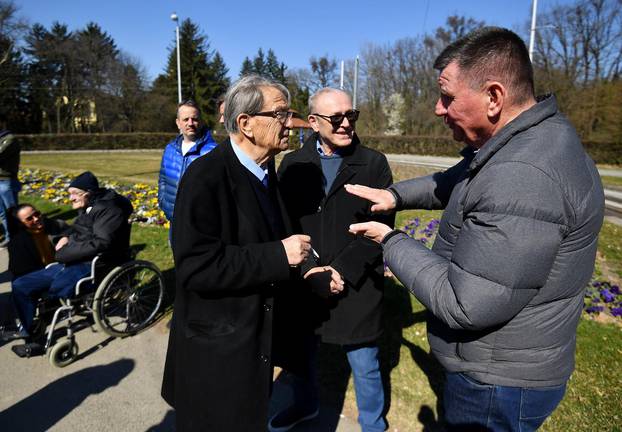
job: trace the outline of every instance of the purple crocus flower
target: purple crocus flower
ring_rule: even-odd
[[[600,293],[604,302],[606,303],[610,303],[614,301],[615,300],[615,296],[607,289],[605,288],[600,291]]]
[[[610,289],[610,292],[615,295],[620,295],[621,293],[621,291],[618,285],[612,285]]]
[[[603,311],[604,310],[603,306],[591,306],[587,308],[586,307],[586,312],[589,313],[598,313]]]
[[[617,317],[622,317],[622,307],[614,307],[616,308],[612,308],[611,311],[612,316]]]

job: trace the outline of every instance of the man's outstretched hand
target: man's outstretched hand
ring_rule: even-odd
[[[361,234],[366,237],[378,243],[380,243],[388,233],[392,231],[392,228],[384,224],[373,221],[368,222],[360,223],[350,225],[349,231],[354,234]]]
[[[348,193],[358,196],[372,202],[373,204],[371,208],[371,212],[389,212],[395,209],[396,205],[396,201],[394,195],[386,189],[377,189],[355,184],[356,185],[346,184],[344,187]]]

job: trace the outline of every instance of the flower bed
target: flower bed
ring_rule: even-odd
[[[584,303],[584,310],[589,314],[607,313],[619,319],[622,319],[622,292],[618,285],[614,285],[607,281],[593,281],[588,287],[586,291]]]
[[[126,197],[131,201],[134,210],[129,221],[155,225],[159,225],[168,228],[169,223],[158,206],[157,193],[157,188],[143,183],[131,184],[125,184],[114,181],[100,180],[100,186],[111,189]],[[62,173],[35,169],[21,169],[18,176],[22,186],[22,193],[36,195],[44,199],[60,204],[70,205],[67,190],[73,177]]]
[[[622,291],[619,286],[606,281],[594,281],[587,287],[585,296],[584,307],[584,311],[589,315],[596,315],[603,313],[615,317],[622,322]],[[430,248],[438,231],[439,219],[423,220],[417,217],[406,222],[402,230],[411,237],[421,242]]]

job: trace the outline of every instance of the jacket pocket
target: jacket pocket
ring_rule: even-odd
[[[235,327],[229,323],[223,322],[199,321],[190,321],[186,324],[185,335],[187,338],[200,337],[206,337],[211,338],[224,336],[232,333],[235,331]]]

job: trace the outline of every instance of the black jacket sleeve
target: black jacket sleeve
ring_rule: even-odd
[[[115,235],[127,221],[127,216],[121,208],[114,206],[105,206],[99,207],[95,206],[91,209],[93,221],[92,234],[89,239],[81,240],[77,238],[77,234],[71,231],[68,237],[69,241],[66,245],[56,252],[56,260],[62,263],[69,263],[90,260],[98,254],[109,250]]]

